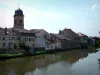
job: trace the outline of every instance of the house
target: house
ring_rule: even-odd
[[[34,44],[35,34],[29,31],[30,30],[22,29],[9,28],[7,29],[8,28],[2,29],[4,28],[0,29],[0,48],[14,48],[14,46],[15,44],[18,48],[18,44],[24,42],[25,44],[31,48],[32,48]]]
[[[22,43],[26,43],[24,44],[30,47],[30,48],[34,48],[35,38],[35,33],[31,32],[30,30],[24,29],[15,29],[14,31],[16,34],[18,38],[18,40]]]
[[[14,34],[13,35],[11,31],[11,33],[9,33],[7,28],[4,28],[0,29],[0,48],[13,48],[13,43],[15,43],[15,39],[18,37]]]
[[[96,37],[89,37],[88,44],[88,46],[96,46],[96,42],[100,40],[100,38],[95,36]]]
[[[70,39],[70,43],[69,41],[70,44],[70,47],[73,48],[79,48],[80,46],[80,37],[76,34],[78,33],[76,33],[70,29],[65,28],[64,30],[59,30],[59,34],[66,36],[65,37]]]
[[[45,50],[46,41],[46,37],[47,39],[49,37],[49,33],[46,31],[42,29],[31,29],[30,31],[34,33],[35,33],[35,38],[36,36],[35,41],[34,48],[37,49],[41,50]]]
[[[67,38],[63,35],[59,34],[56,34],[50,33],[51,38],[48,39],[48,44],[46,46],[46,50],[50,50],[61,49],[66,49],[72,47],[70,45],[71,39]]]
[[[80,33],[76,33],[79,35],[80,39],[80,41],[83,45],[83,47],[87,47],[88,46],[88,42],[89,38],[88,36],[84,34],[79,32]]]

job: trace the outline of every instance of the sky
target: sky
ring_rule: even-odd
[[[98,33],[100,30],[100,12],[100,0],[0,0],[0,27],[13,27],[14,23],[13,22],[13,16],[15,12],[16,8],[17,10],[19,6],[21,10],[22,8],[25,17],[24,18],[24,25],[26,29],[44,29],[49,32],[52,33],[57,33],[60,31],[58,30],[63,30],[65,28],[69,28],[76,32],[80,32],[89,36],[99,36],[100,34]]]

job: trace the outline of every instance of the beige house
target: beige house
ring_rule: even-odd
[[[72,48],[76,48],[80,47],[80,37],[76,34],[78,33],[76,33],[70,29],[65,28],[64,30],[60,30],[59,33],[60,34],[66,37],[67,38],[68,38],[72,41],[68,41],[67,45],[68,45]]]
[[[46,49],[49,50],[62,49],[66,49],[70,47],[71,46],[67,45],[68,41],[70,45],[70,43],[71,39],[67,38],[63,35],[59,34],[55,34],[51,33],[50,36],[49,40],[48,38],[47,40],[48,44],[47,42]]]

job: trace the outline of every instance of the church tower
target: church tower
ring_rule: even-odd
[[[24,29],[24,16],[23,12],[19,7],[16,11],[15,9],[14,20],[14,28],[19,29]]]

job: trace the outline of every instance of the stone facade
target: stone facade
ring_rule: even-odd
[[[14,18],[14,28],[20,29],[24,29],[24,18],[23,11],[19,8],[15,11]]]

